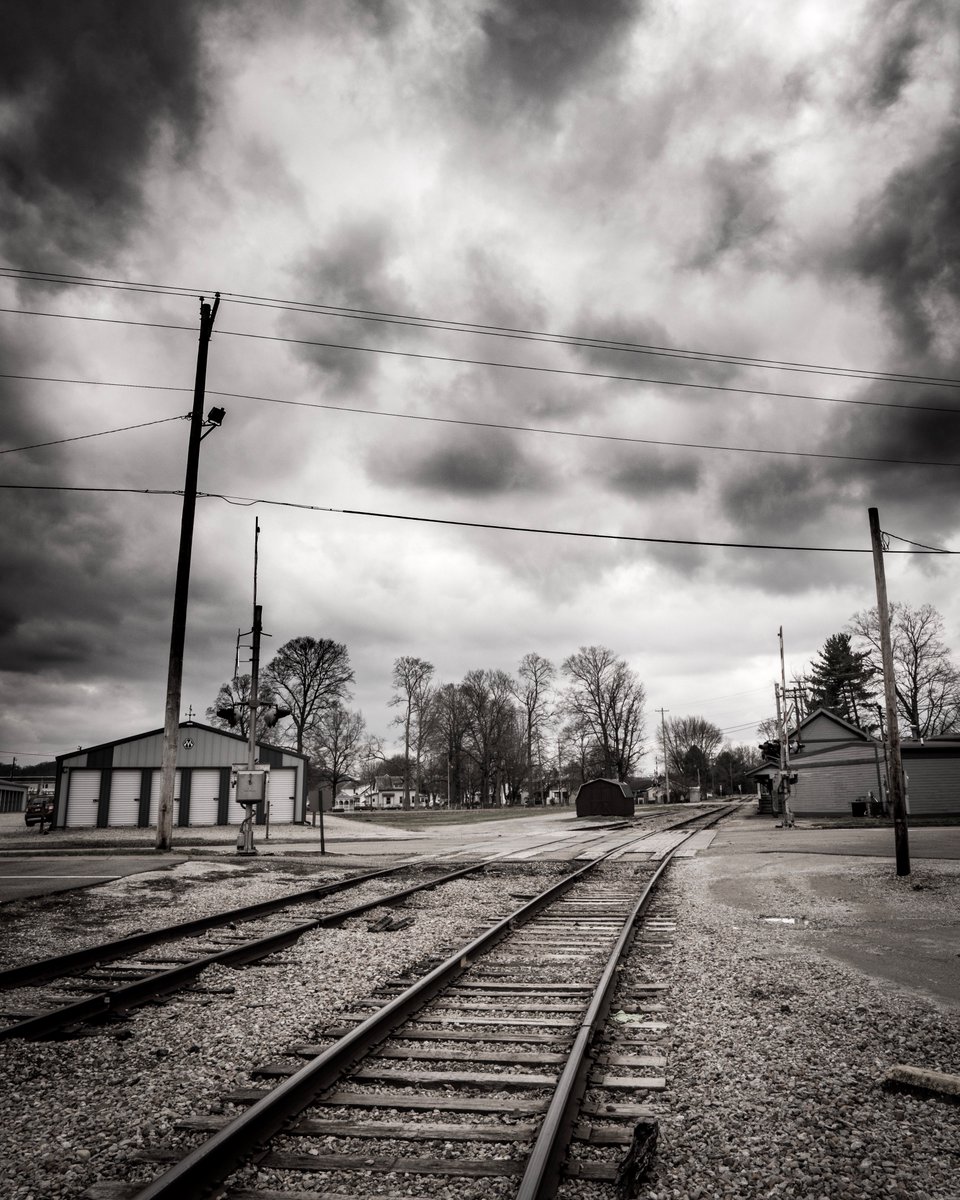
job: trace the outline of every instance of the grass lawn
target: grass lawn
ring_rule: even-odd
[[[548,813],[562,814],[575,819],[576,812],[573,806],[531,807],[510,807],[475,809],[420,809],[384,811],[379,810],[360,813],[341,813],[333,814],[345,820],[358,823],[389,824],[404,829],[422,830],[447,825],[472,824],[529,817]]]
[[[856,817],[841,815],[835,817],[827,816],[805,816],[801,814],[798,819],[804,828],[893,828],[892,818]],[[960,816],[944,814],[932,815],[928,814],[918,815],[909,814],[907,818],[907,825],[911,828],[954,826],[960,825]]]

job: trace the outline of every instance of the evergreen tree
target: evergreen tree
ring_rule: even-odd
[[[873,723],[874,694],[872,680],[875,673],[869,662],[869,653],[856,651],[852,648],[850,633],[838,633],[828,637],[817,659],[810,665],[810,696],[814,707],[823,707],[862,728],[869,728]]]

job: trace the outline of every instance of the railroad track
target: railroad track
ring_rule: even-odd
[[[418,882],[390,891],[379,892],[358,904],[316,912],[316,906],[358,886],[383,881],[410,865],[403,864],[260,902],[99,944],[0,971],[0,991],[8,992],[0,1006],[0,1041],[19,1038],[38,1039],[76,1030],[80,1025],[112,1018],[196,984],[203,971],[215,965],[236,967],[266,959],[314,930],[331,927],[377,908],[394,906],[417,892],[429,890],[484,869],[482,860],[452,871],[426,865]]]
[[[594,861],[568,874],[415,980],[394,979],[355,1013],[340,1015],[341,1026],[322,1030],[319,1042],[293,1047],[285,1060],[260,1065],[253,1075],[279,1084],[231,1093],[222,1100],[245,1110],[232,1117],[195,1116],[179,1126],[205,1139],[188,1152],[158,1146],[136,1157],[167,1168],[145,1185],[105,1181],[85,1191],[86,1200],[185,1200],[214,1195],[236,1200],[329,1200],[373,1194],[395,1200],[420,1196],[505,1197],[540,1200],[555,1196],[565,1177],[617,1182],[630,1194],[655,1141],[655,1095],[665,1087],[665,1061],[655,1042],[663,1030],[663,984],[647,962],[672,928],[670,913],[660,913],[648,930],[647,958],[628,960],[638,928],[654,902],[655,888],[675,854],[669,850],[658,867]],[[628,1041],[608,1049],[606,1029],[614,1003]],[[718,822],[723,811],[695,824]]]
[[[421,862],[419,868],[427,873],[426,880],[353,906],[316,915],[314,905],[355,887],[387,878],[413,865],[408,862],[260,902],[71,951],[61,955],[0,970],[0,992],[9,993],[0,1007],[0,1040],[45,1038],[77,1030],[81,1025],[113,1018],[195,984],[204,970],[215,965],[236,967],[266,959],[314,930],[329,927],[376,907],[396,904],[412,894],[479,871],[502,855],[490,854],[459,869],[444,872],[439,863]],[[638,841],[704,821],[704,814],[696,814],[638,834]]]

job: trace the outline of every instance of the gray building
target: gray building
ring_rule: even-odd
[[[11,780],[0,780],[0,812],[21,812],[25,809],[26,798],[29,791],[29,785]]]
[[[164,730],[159,729],[57,756],[55,826],[68,828],[128,826],[157,826]],[[246,765],[248,740],[232,733],[188,720],[179,725],[173,823],[178,826],[240,824],[246,810],[233,800],[232,767]],[[271,824],[304,821],[308,756],[260,742],[257,747],[257,762],[268,767],[267,800]]]
[[[795,816],[851,815],[852,807],[870,794],[885,803],[887,796],[887,765],[883,743],[827,709],[819,709],[805,718],[790,735],[790,770],[796,773],[790,803]],[[909,812],[917,816],[960,815],[960,735],[955,733],[925,740],[904,740],[901,747]],[[776,796],[779,771],[776,764],[766,764],[750,773],[753,778],[766,780]]]

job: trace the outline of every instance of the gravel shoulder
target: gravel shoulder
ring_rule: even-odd
[[[897,880],[891,864],[850,860],[776,863],[774,856],[705,856],[683,862],[670,887],[681,917],[670,967],[673,1028],[668,1069],[669,1089],[657,1167],[644,1200],[785,1197],[807,1200],[893,1196],[918,1200],[956,1200],[960,1193],[960,1107],[934,1099],[883,1092],[881,1082],[887,1068],[900,1062],[960,1074],[960,996],[936,995],[921,979],[908,988],[896,982],[882,946],[863,930],[896,919],[902,946],[914,926],[956,931],[960,877],[957,862],[928,863],[907,881]],[[861,966],[848,947],[881,948]],[[762,921],[763,916],[794,916],[796,924]]]

